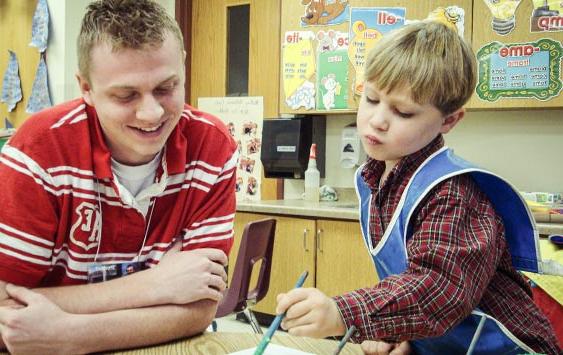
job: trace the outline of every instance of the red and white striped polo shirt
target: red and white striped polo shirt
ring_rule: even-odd
[[[106,145],[94,108],[78,99],[41,112],[29,118],[4,147],[0,155],[0,280],[30,287],[64,285],[85,283],[88,265],[92,264],[99,246],[98,262],[114,262],[129,261],[136,257],[142,247],[146,224],[145,218],[141,212],[120,197],[111,168],[110,153]],[[181,237],[184,250],[206,247],[218,248],[228,253],[232,245],[235,198],[236,145],[222,122],[211,115],[197,111],[186,105],[179,123],[167,141],[161,167],[157,171],[155,180],[161,187],[161,191],[150,202],[154,205],[146,242],[141,252],[141,260],[152,266],[157,263],[174,240]],[[100,211],[98,199],[101,203],[103,224],[101,244],[98,239]]]

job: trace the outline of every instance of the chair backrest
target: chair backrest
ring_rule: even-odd
[[[253,300],[258,301],[265,297],[268,291],[275,234],[276,220],[271,218],[250,222],[246,225],[242,236],[238,254],[230,286],[227,290],[219,306],[216,315],[216,319],[234,312],[239,312],[245,309],[247,305],[247,300]],[[257,283],[255,289],[249,290],[253,267],[259,260],[262,260]]]

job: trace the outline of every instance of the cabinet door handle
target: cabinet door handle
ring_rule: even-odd
[[[309,250],[307,247],[307,234],[308,230],[306,229],[304,229],[303,232],[303,247],[306,252],[310,251]]]
[[[321,243],[321,239],[322,229],[318,229],[316,234],[316,238],[317,246],[318,251],[322,253],[323,252]]]

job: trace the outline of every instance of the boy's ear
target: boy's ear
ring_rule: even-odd
[[[78,72],[77,71],[76,76],[82,96],[84,100],[88,105],[93,106],[94,106],[93,103],[91,95],[91,85],[88,80],[84,77]]]
[[[444,117],[444,120],[441,128],[440,133],[444,134],[449,132],[464,116],[465,114],[465,108],[461,108],[451,113]]]

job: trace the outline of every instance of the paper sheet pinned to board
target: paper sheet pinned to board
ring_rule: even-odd
[[[230,134],[237,144],[239,157],[236,173],[236,184],[235,188],[237,201],[259,201],[261,197],[262,171],[262,164],[260,158],[261,154],[262,134],[264,111],[263,97],[200,97],[198,100],[198,108],[219,118],[225,123]]]
[[[19,76],[19,67],[16,54],[13,51],[9,50],[9,60],[8,65],[3,78],[1,102],[8,104],[7,111],[10,112],[13,110],[18,102],[21,101],[22,97],[21,80]]]
[[[28,44],[33,47],[37,47],[40,52],[44,52],[47,48],[48,38],[49,14],[46,0],[38,0],[35,12],[32,21],[32,35],[31,42]]]
[[[26,113],[34,113],[40,111],[44,109],[52,106],[49,91],[48,84],[47,67],[45,62],[44,55],[41,55],[40,61],[37,69],[34,81],[32,86],[32,90],[26,109]]]
[[[314,354],[283,346],[275,344],[269,344],[265,350],[263,354],[266,355],[314,355]],[[256,349],[256,347],[248,349],[231,353],[231,355],[253,355]]]
[[[12,123],[7,119],[9,118],[5,118],[4,123],[5,129],[14,129],[14,127]]]

